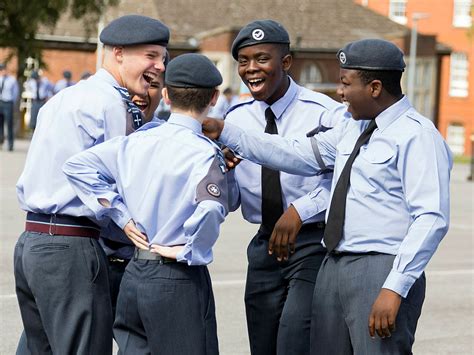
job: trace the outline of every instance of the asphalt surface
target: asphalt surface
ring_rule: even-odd
[[[474,207],[474,183],[466,180],[469,173],[469,165],[455,165],[451,181],[451,223],[450,230],[427,268],[427,292],[422,314],[418,326],[414,348],[414,354],[474,354],[474,321],[473,314],[474,292]],[[216,301],[220,351],[222,355],[249,354],[243,298],[246,269],[246,245],[257,229],[243,220],[239,211],[230,215],[222,227],[221,236],[214,249],[215,260],[210,267]],[[0,151],[0,348],[0,355],[14,354],[22,326],[15,293],[12,262],[14,245],[24,226],[24,212],[19,209],[15,192],[15,183],[21,172],[28,147],[28,141],[18,141],[14,152]]]

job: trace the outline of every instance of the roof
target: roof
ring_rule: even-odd
[[[204,34],[209,33],[218,28],[238,29],[253,20],[270,18],[280,22],[285,26],[290,34],[292,47],[307,50],[337,50],[348,42],[364,38],[382,38],[389,39],[401,37],[408,33],[408,28],[394,22],[385,17],[355,3],[351,0],[298,0],[294,2],[283,0],[238,1],[234,0],[144,0],[139,2],[131,0],[122,0],[118,6],[109,8],[104,17],[105,24],[120,15],[136,13],[158,18],[171,28],[170,47],[177,47],[192,44]],[[42,28],[37,37],[43,39],[47,37],[65,41],[75,41],[87,38],[85,27],[80,21],[72,20],[66,14],[60,20],[54,29]],[[89,38],[92,43],[96,41],[95,34]]]

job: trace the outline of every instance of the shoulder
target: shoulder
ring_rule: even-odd
[[[225,118],[232,112],[238,110],[245,109],[251,107],[252,103],[256,102],[254,101],[256,100],[252,97],[251,97],[237,103],[231,107],[230,107],[225,116]]]
[[[310,104],[318,105],[327,110],[330,110],[337,107],[341,105],[341,104],[330,97],[324,94],[307,89],[303,87],[299,86],[297,98],[299,101]]]

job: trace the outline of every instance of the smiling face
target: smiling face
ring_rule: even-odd
[[[276,101],[284,95],[289,85],[289,80],[287,74],[292,62],[291,55],[283,53],[281,45],[266,43],[240,48],[238,54],[238,72],[242,80],[246,85],[254,98],[259,101],[264,101],[270,105]]]
[[[115,47],[114,52],[117,60],[120,64],[118,72],[120,77],[119,84],[123,87],[127,88],[131,95],[139,95],[146,96],[152,81],[156,81],[164,70],[164,61],[166,53],[166,48],[159,45],[135,45],[137,46]]]
[[[340,68],[340,84],[337,90],[338,95],[341,97],[343,103],[347,106],[347,110],[355,120],[366,119],[371,119],[375,118],[374,114],[373,89],[370,83],[367,84],[362,81],[357,70],[345,69]]]
[[[151,82],[149,90],[145,96],[137,95],[132,96],[132,100],[135,104],[142,112],[146,122],[148,122],[152,119],[162,97],[162,91],[164,80],[164,75],[160,74],[157,79]]]

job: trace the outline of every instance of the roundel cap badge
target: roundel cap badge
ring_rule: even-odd
[[[219,197],[221,194],[221,192],[219,188],[216,184],[212,183],[211,183],[207,185],[207,190],[209,194],[215,197]]]
[[[258,28],[252,31],[252,38],[255,40],[259,41],[263,39],[265,35],[263,30]]]
[[[344,52],[341,52],[339,55],[339,59],[342,64],[345,64],[347,60],[346,56]]]

